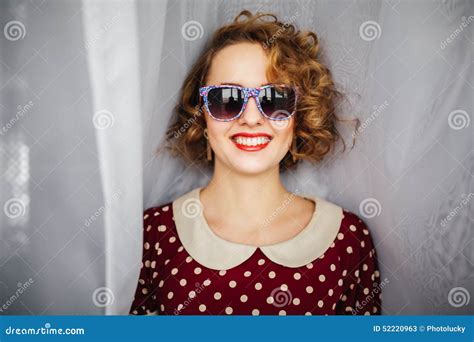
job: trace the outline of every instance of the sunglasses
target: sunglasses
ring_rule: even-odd
[[[264,117],[275,121],[287,120],[295,113],[298,95],[296,87],[281,85],[270,85],[254,88],[249,88],[232,85],[220,85],[218,86],[207,86],[199,88],[199,95],[203,98],[205,107],[212,118],[219,121],[231,121],[240,117],[245,110],[250,97],[254,97],[258,108]]]

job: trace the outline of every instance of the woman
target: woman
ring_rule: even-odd
[[[130,314],[287,315],[338,314],[380,314],[379,274],[375,250],[367,226],[355,214],[321,198],[296,191],[292,194],[281,184],[280,173],[295,167],[299,160],[321,161],[339,138],[334,116],[336,91],[328,69],[318,61],[318,41],[315,33],[298,31],[292,24],[279,22],[275,16],[242,11],[232,23],[219,29],[185,80],[180,103],[176,108],[176,119],[167,133],[170,148],[192,164],[205,163],[213,167],[213,176],[206,188],[199,187],[164,205],[147,209],[144,214],[144,239],[143,262]]]

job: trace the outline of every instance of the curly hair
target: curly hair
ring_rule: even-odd
[[[300,159],[315,162],[320,161],[329,153],[341,136],[336,127],[336,121],[345,121],[338,118],[335,112],[338,102],[344,95],[336,89],[329,69],[319,61],[320,47],[317,35],[310,31],[300,31],[290,22],[281,22],[275,15],[266,13],[252,13],[244,9],[230,24],[223,26],[216,31],[186,77],[181,90],[180,100],[174,109],[174,117],[166,133],[166,147],[170,149],[173,155],[179,155],[191,162],[212,165],[206,158],[205,120],[201,106],[198,88],[204,85],[214,56],[224,47],[243,42],[258,43],[263,47],[270,61],[266,74],[268,81],[274,83],[282,83],[297,86],[300,94],[295,115],[294,135],[296,142],[280,162],[280,170],[293,169]],[[291,156],[296,157],[295,162]],[[345,150],[346,146],[343,140]]]

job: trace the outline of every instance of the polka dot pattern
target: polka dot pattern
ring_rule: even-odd
[[[231,269],[214,270],[206,267],[195,260],[184,247],[178,235],[174,221],[172,202],[164,206],[147,209],[144,213],[143,230],[144,238],[142,264],[134,300],[129,314],[142,315],[157,312],[161,315],[291,315],[332,315],[337,314],[380,315],[381,296],[379,289],[380,277],[375,250],[368,227],[354,213],[344,210],[341,226],[332,243],[324,253],[311,262],[298,267],[288,267],[275,263],[257,248],[254,254],[242,263]]]

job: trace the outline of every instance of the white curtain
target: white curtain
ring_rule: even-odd
[[[87,0],[64,3],[49,0],[38,6],[27,1],[1,2],[1,22],[20,21],[27,35],[15,40],[2,37],[1,125],[8,131],[0,135],[2,183],[1,204],[21,203],[22,215],[2,214],[0,257],[0,298],[3,303],[14,294],[19,285],[34,281],[4,314],[98,314],[127,314],[135,289],[141,254],[141,209],[166,202],[199,185],[207,184],[211,175],[164,154],[156,155],[156,149],[162,142],[185,75],[213,30],[230,20],[243,9],[273,13],[319,35],[325,60],[349,100],[339,109],[344,118],[359,117],[361,125],[354,149],[330,158],[316,166],[306,164],[283,177],[288,187],[318,194],[360,215],[369,226],[378,250],[382,278],[387,280],[383,290],[383,314],[473,314],[474,289],[473,182],[473,52],[474,10],[472,1],[267,1],[109,1]],[[346,142],[351,145],[350,125],[340,125]],[[25,107],[31,99],[34,105],[19,116],[19,106]]]
[[[126,0],[122,1],[104,2],[84,0],[83,5],[85,43],[93,103],[94,114],[92,119],[96,135],[102,187],[106,204],[104,215],[105,247],[106,252],[105,265],[105,286],[96,293],[97,299],[106,298],[111,302],[105,306],[107,314],[126,313],[130,306],[126,299],[134,292],[138,274],[134,266],[141,253],[138,247],[142,245],[140,231],[142,211],[142,122],[141,89],[137,18],[135,2]]]

